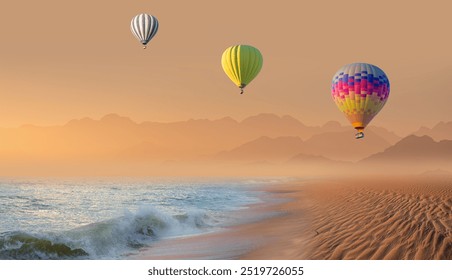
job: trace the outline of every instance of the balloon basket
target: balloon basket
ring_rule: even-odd
[[[363,132],[360,132],[356,133],[355,137],[356,139],[360,139],[364,138],[364,133]]]

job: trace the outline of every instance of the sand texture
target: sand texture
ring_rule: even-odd
[[[314,259],[318,260],[337,259],[349,259],[384,260],[389,259],[428,260],[432,259],[452,260],[452,178],[419,176],[400,179],[369,179],[311,180],[270,187],[267,191],[274,193],[275,197],[284,198],[285,202],[278,204],[265,204],[253,206],[246,211],[279,212],[278,216],[230,228],[222,232],[159,242],[130,258],[137,259]]]
[[[294,201],[280,206],[287,211],[287,216],[280,220],[281,237],[241,257],[248,259],[274,258],[297,259],[422,259],[452,259],[452,180],[435,178],[413,178],[414,179],[368,180],[349,180],[314,182],[282,187],[273,190],[283,196],[292,197]],[[283,195],[282,188],[292,192]]]

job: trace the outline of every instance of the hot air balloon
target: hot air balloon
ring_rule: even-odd
[[[243,94],[243,89],[257,76],[261,69],[263,64],[263,59],[261,54],[259,50],[254,47],[247,45],[236,45],[228,48],[224,51],[221,61],[223,69],[227,75],[241,90],[241,94]]]
[[[341,112],[343,112],[352,125],[357,130],[356,139],[364,138],[364,129],[382,108],[385,104],[388,98],[390,90],[390,84],[386,75],[381,69],[374,65],[365,63],[353,63],[344,66],[337,71],[333,78],[331,90],[333,99]]]
[[[135,37],[144,45],[143,48],[145,49],[149,41],[154,37],[158,30],[159,24],[157,18],[151,15],[145,14],[139,14],[134,17],[131,21],[131,30]]]

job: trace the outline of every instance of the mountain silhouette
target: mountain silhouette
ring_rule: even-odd
[[[309,155],[301,153],[290,158],[286,163],[291,164],[308,164],[313,165],[311,164],[326,165],[337,165],[341,164],[346,165],[351,165],[351,163],[349,162],[332,160],[322,156],[310,155]]]
[[[414,134],[418,136],[422,136],[425,135],[429,136],[435,140],[437,141],[442,140],[452,140],[452,121],[450,122],[440,122],[432,128],[422,127],[417,131]]]
[[[288,136],[273,138],[263,136],[259,138],[239,146],[229,151],[224,151],[215,156],[216,159],[223,160],[256,161],[274,161],[279,162],[284,161],[296,154],[304,150],[303,142],[300,137]]]
[[[262,114],[251,116],[240,121],[227,117],[213,120],[205,119],[193,119],[168,123],[148,121],[138,123],[129,118],[115,114],[109,114],[99,119],[83,118],[72,120],[63,125],[44,126],[26,125],[15,128],[0,128],[0,137],[2,141],[0,148],[0,165],[5,175],[12,174],[12,169],[43,170],[70,170],[74,169],[95,170],[104,166],[109,166],[109,170],[121,173],[123,165],[134,166],[130,170],[139,170],[144,173],[148,172],[150,166],[170,168],[174,166],[186,170],[186,174],[200,166],[209,165],[210,171],[215,169],[212,163],[219,164],[222,160],[227,168],[234,165],[225,162],[241,161],[244,165],[253,163],[253,169],[276,164],[285,164],[299,154],[319,157],[308,160],[320,162],[322,157],[334,161],[355,161],[382,151],[398,139],[397,135],[382,128],[369,127],[366,131],[366,139],[359,141],[354,138],[354,130],[349,126],[343,126],[335,121],[328,122],[321,126],[308,126],[288,115],[282,117],[272,114]]]
[[[379,153],[373,155],[366,158],[361,161],[363,163],[377,163],[398,164],[401,162],[412,164],[430,164],[431,162],[440,163],[452,163],[452,140],[442,140],[438,142],[428,136],[421,136],[411,135],[404,138],[392,146]]]
[[[338,132],[328,132],[317,134],[305,141],[303,152],[308,154],[319,155],[335,160],[344,161],[356,161],[381,151],[382,151],[392,145],[389,142],[369,129],[365,133],[366,135],[364,139],[357,140],[354,136],[354,130],[350,130]]]

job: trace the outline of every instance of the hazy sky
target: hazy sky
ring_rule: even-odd
[[[7,127],[30,123],[43,125],[64,123],[71,119],[86,117],[98,118],[109,113],[117,113],[137,120],[173,121],[194,118],[217,118],[228,116],[238,119],[264,112],[282,115],[289,114],[309,125],[318,125],[330,120],[338,120],[345,124],[345,117],[338,111],[330,95],[330,85],[333,74],[343,65],[354,62],[367,62],[377,65],[387,73],[391,83],[391,91],[388,103],[371,124],[383,126],[402,134],[424,125],[431,126],[442,120],[452,121],[451,105],[452,101],[452,22],[450,1],[314,1],[282,0],[277,1],[243,0],[216,1],[212,0],[168,0],[152,1],[136,0],[122,1],[100,0],[91,1],[30,0],[5,2],[0,12],[0,126]],[[222,71],[220,60],[223,50],[233,44],[250,44],[260,49],[264,58],[263,70],[242,95]],[[145,51],[130,32],[129,24],[132,16],[143,12],[153,14],[161,22],[159,31]]]

